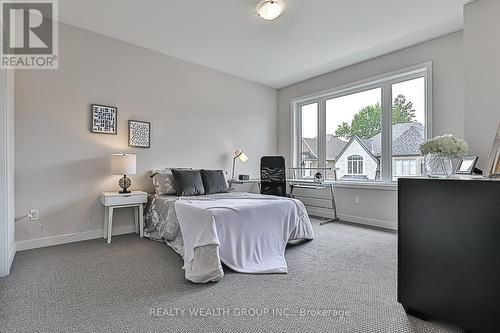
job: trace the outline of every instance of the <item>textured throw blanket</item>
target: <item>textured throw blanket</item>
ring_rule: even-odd
[[[287,273],[287,266],[284,255],[287,242],[292,239],[313,239],[313,229],[305,208],[301,202],[295,199],[248,193],[228,193],[210,196],[188,197],[180,198],[175,204],[175,208],[184,241],[184,261],[185,267],[190,267],[196,248],[208,245],[214,245],[218,246],[221,261],[235,271],[247,273]]]

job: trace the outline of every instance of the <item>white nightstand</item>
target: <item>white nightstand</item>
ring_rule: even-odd
[[[100,200],[105,207],[104,232],[104,239],[107,239],[107,243],[111,243],[113,213],[116,208],[134,207],[134,216],[136,233],[139,233],[142,238],[144,225],[143,216],[143,204],[147,202],[147,193],[140,191],[132,191],[131,193],[123,194],[116,192],[102,192]]]
[[[260,187],[261,183],[260,179],[251,179],[245,180],[233,179],[229,179],[228,182],[230,189],[233,190],[234,188],[233,184],[242,185],[257,185],[259,189],[259,193],[260,191]]]

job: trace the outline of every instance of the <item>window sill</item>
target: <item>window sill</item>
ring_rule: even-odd
[[[356,182],[342,182],[326,181],[326,183],[333,183],[335,186],[335,188],[346,188],[359,189],[374,190],[397,191],[397,182],[391,182],[387,183],[383,182],[378,183]]]

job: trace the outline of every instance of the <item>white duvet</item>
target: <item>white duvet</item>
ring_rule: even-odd
[[[246,273],[287,273],[287,264],[284,256],[286,245],[290,240],[303,239],[313,239],[313,229],[305,208],[301,202],[295,199],[248,193],[228,193],[207,196],[179,198],[175,203],[175,210],[180,227],[184,244],[184,264],[186,271],[192,274],[196,269],[193,262],[196,256],[196,249],[201,247],[218,249],[220,260],[227,266],[236,271]],[[190,278],[194,282],[203,282],[202,273],[194,275],[196,279]]]

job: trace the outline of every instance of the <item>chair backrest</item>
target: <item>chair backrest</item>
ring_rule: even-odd
[[[261,194],[266,194],[280,196],[287,196],[287,190],[286,175],[285,160],[283,156],[263,156],[260,162],[261,184]]]

